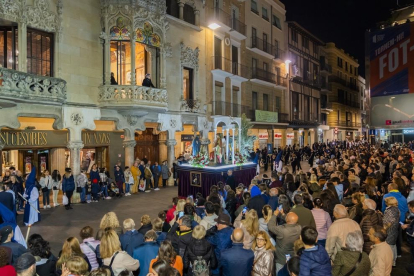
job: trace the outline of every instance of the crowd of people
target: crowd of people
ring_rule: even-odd
[[[86,225],[80,229],[79,236],[66,238],[58,255],[53,254],[48,243],[38,234],[30,235],[27,244],[23,242],[13,219],[0,226],[0,275],[44,276],[55,275],[142,275],[181,275],[224,275],[228,276],[251,275],[257,276],[338,275],[390,275],[402,253],[404,242],[409,245],[412,261],[406,267],[408,273],[414,273],[414,186],[413,153],[409,145],[371,145],[367,143],[343,143],[334,142],[327,144],[315,144],[310,147],[309,161],[311,166],[308,172],[300,168],[292,169],[289,158],[284,160],[287,148],[275,151],[270,173],[256,176],[248,187],[242,184],[236,185],[231,177],[211,187],[208,195],[199,194],[185,198],[173,197],[171,209],[160,211],[157,217],[141,216],[139,228],[131,217],[120,223],[114,211],[105,214],[97,231]],[[12,217],[12,212],[0,203],[0,213],[3,219]],[[253,158],[260,159],[263,155],[259,152]]]

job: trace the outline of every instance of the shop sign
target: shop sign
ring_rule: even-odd
[[[267,140],[268,138],[268,133],[259,133],[259,140]]]
[[[286,136],[287,139],[294,139],[294,133],[287,133]]]
[[[184,142],[189,141],[193,141],[194,137],[194,135],[181,135],[181,141]]]
[[[403,134],[414,134],[414,129],[405,129],[407,130],[403,130]]]
[[[86,132],[82,133],[82,140],[85,145],[101,145],[110,144],[110,134],[105,132]],[[69,138],[68,136],[68,140],[69,142]]]
[[[274,139],[279,139],[277,140],[282,139],[282,133],[274,133]]]
[[[277,123],[278,121],[278,113],[276,112],[272,112],[259,110],[255,110],[255,120],[258,122],[262,122]]]

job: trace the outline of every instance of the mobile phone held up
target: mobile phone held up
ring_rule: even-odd
[[[243,216],[248,210],[248,207],[244,207],[242,212]]]
[[[184,211],[180,211],[179,214],[178,218],[180,219],[181,218],[184,216]]]

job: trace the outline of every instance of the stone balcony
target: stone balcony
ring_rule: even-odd
[[[0,68],[0,99],[2,100],[2,104],[0,107],[7,107],[8,103],[12,106],[19,102],[41,103],[43,104],[62,105],[66,100],[66,90],[67,88],[66,81],[58,78],[48,77],[31,74],[26,73],[5,68]]]
[[[104,85],[100,87],[99,99],[98,100],[101,107],[113,108],[118,109],[128,109],[132,107],[139,107],[145,109],[160,109],[167,110],[168,106],[168,97],[167,90],[163,89],[146,87],[135,85]]]

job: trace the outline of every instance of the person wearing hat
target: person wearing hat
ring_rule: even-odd
[[[35,276],[36,274],[36,259],[32,254],[28,253],[23,253],[18,259],[15,265],[15,268],[18,276]]]
[[[23,254],[27,252],[27,249],[19,243],[12,241],[13,233],[13,229],[12,227],[8,225],[0,229],[0,238],[1,246],[7,247],[11,249],[12,253],[12,264],[16,263],[18,258]]]
[[[26,225],[31,225],[41,220],[40,215],[38,212],[39,208],[40,210],[39,203],[39,192],[37,188],[35,183],[36,181],[36,167],[33,166],[31,171],[26,180],[26,186],[25,190],[24,195],[27,201],[25,205],[24,214],[24,218],[23,220]]]
[[[62,188],[63,194],[67,196],[68,200],[68,204],[65,206],[66,210],[74,209],[71,206],[71,198],[75,189],[75,184],[74,177],[71,172],[71,168],[66,168],[65,171],[65,175],[63,176],[62,183]]]
[[[231,236],[232,236],[233,229],[231,226],[230,217],[222,212],[215,220],[216,226],[212,228],[218,230],[214,234],[207,237],[206,238],[214,248],[214,251],[218,261],[218,268],[212,271],[213,275],[220,275],[220,270],[219,270],[221,259],[221,252],[226,249],[231,248],[232,244]],[[207,231],[210,232],[212,231]]]

